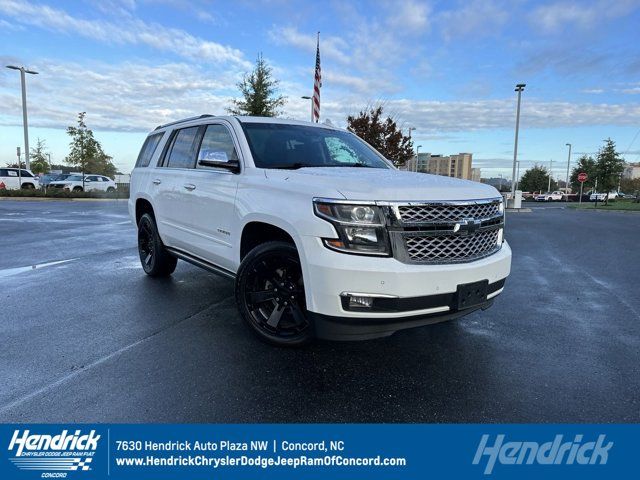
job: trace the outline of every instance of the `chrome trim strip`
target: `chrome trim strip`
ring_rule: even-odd
[[[504,287],[503,287],[498,290],[487,295],[487,300],[493,298],[501,293],[504,289]]]
[[[342,297],[349,297],[358,296],[362,297],[379,298],[400,298],[399,296],[393,295],[384,294],[370,293],[347,292],[346,292],[343,292],[339,295]]]

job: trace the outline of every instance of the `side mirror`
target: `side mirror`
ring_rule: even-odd
[[[198,161],[198,165],[206,167],[221,168],[229,170],[234,172],[238,172],[240,170],[240,166],[239,161],[235,160],[230,160],[225,162],[221,161],[207,160],[203,159]]]

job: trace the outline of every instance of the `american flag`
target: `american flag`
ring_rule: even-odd
[[[319,31],[318,33],[316,59],[315,69],[314,88],[312,103],[312,120],[318,123],[320,116],[320,88],[322,87],[321,74],[320,54],[319,45]]]

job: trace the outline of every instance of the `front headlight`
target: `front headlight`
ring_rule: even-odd
[[[314,199],[314,211],[317,216],[332,223],[338,233],[338,239],[323,239],[324,245],[331,249],[343,252],[367,255],[390,256],[390,250],[388,237],[382,212],[378,206],[371,204],[350,204],[321,199]]]

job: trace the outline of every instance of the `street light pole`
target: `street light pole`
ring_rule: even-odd
[[[25,73],[37,75],[38,72],[26,69],[24,66],[7,65],[6,68],[20,71],[22,100],[23,116],[24,142],[25,152],[24,151],[26,169],[30,169],[29,149],[28,126],[26,91],[26,80]]]
[[[566,193],[568,196],[569,192],[568,190],[569,188],[569,176],[570,166],[571,156],[572,144],[570,143],[566,143],[566,144],[569,148],[567,164],[566,178],[566,182],[565,187]]]
[[[311,107],[310,113],[311,117],[311,121],[312,123],[314,119],[313,116],[313,101],[312,97],[308,96],[302,96],[301,99],[310,100],[310,109]]]
[[[520,162],[518,159],[517,163],[517,167],[516,182],[516,191],[518,188],[520,175],[519,173],[521,160]]]
[[[548,188],[547,192],[551,192],[550,188],[551,184],[552,172],[552,167],[553,161],[551,158],[550,162],[549,177],[548,184]]]
[[[514,156],[512,174],[512,189],[511,193],[512,201],[514,201],[515,197],[515,185],[516,167],[518,144],[519,126],[520,114],[521,98],[521,94],[527,84],[517,84],[515,90],[518,94],[517,101],[516,126],[515,131],[514,152]]]
[[[422,146],[423,145],[418,145],[416,148],[416,157],[415,168],[415,172],[418,172],[418,162],[419,150]]]

